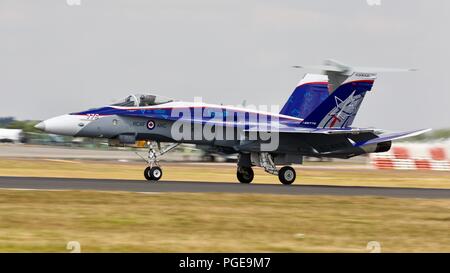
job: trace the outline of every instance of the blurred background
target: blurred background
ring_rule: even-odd
[[[399,73],[379,73],[372,92],[368,94],[355,120],[355,126],[402,130],[433,128],[432,132],[395,143],[389,152],[343,160],[306,159],[304,165],[298,166],[298,179],[294,187],[366,186],[450,189],[450,104],[449,49],[450,1],[364,0],[329,1],[207,0],[44,0],[40,1],[0,0],[0,178],[74,179],[122,179],[145,183],[142,173],[145,163],[137,154],[145,155],[147,143],[141,142],[126,146],[114,146],[105,139],[74,138],[42,133],[33,127],[40,121],[55,116],[109,104],[132,93],[154,93],[182,100],[191,100],[200,96],[204,102],[229,105],[283,105],[305,73],[314,71],[291,68],[296,65],[317,65],[330,58],[351,66],[413,68],[415,72]],[[138,251],[299,252],[367,252],[366,243],[379,240],[384,251],[450,251],[449,220],[449,199],[401,198],[384,196],[247,194],[243,193],[147,193],[59,190],[17,190],[11,185],[0,190],[0,251],[65,251],[67,241],[80,241],[83,251]],[[163,180],[201,183],[236,182],[236,156],[226,156],[201,146],[183,145],[163,156],[165,172]],[[274,177],[258,169],[256,183],[279,184]]]
[[[445,34],[450,4],[446,1],[379,1],[351,0],[343,2],[325,1],[218,1],[194,0],[189,2],[177,0],[162,1],[48,0],[36,2],[21,0],[2,0],[0,4],[0,75],[0,90],[3,98],[0,103],[0,141],[4,142],[77,147],[108,150],[107,141],[64,137],[39,133],[32,127],[36,122],[53,116],[107,104],[135,92],[151,92],[183,100],[191,100],[195,97],[202,97],[205,102],[239,105],[244,101],[250,105],[283,105],[298,81],[308,71],[290,68],[294,65],[320,64],[325,58],[333,58],[350,65],[363,66],[414,68],[418,71],[407,73],[380,73],[373,92],[366,100],[355,121],[355,126],[405,130],[421,128],[434,128],[432,132],[409,141],[445,143],[450,135],[450,98],[448,73],[450,38]],[[234,159],[209,152],[207,147],[184,146],[166,159],[187,158],[197,161],[229,161]],[[143,147],[146,143],[137,143],[136,147]]]
[[[448,74],[450,39],[447,34],[449,1],[437,0],[431,2],[398,0],[299,1],[295,0],[274,1],[200,0],[157,0],[153,1],[135,0],[119,1],[97,0],[46,0],[42,1],[2,0],[0,4],[0,91],[3,98],[0,102],[0,116],[12,116],[20,120],[39,120],[110,103],[131,93],[154,93],[183,100],[191,100],[195,97],[202,97],[205,102],[237,105],[246,100],[249,105],[283,105],[300,79],[306,71],[290,68],[294,65],[318,64],[329,57],[347,64],[357,66],[415,68],[415,73],[380,73],[374,88],[375,92],[368,96],[355,121],[355,126],[371,126],[395,130],[422,128],[444,129],[449,127],[450,81]]]

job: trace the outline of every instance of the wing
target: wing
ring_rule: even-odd
[[[255,126],[243,131],[250,132],[268,132],[279,133],[280,135],[290,135],[291,139],[302,139],[312,141],[316,140],[320,142],[331,142],[335,141],[347,142],[348,147],[363,148],[367,146],[414,136],[422,134],[431,130],[432,129],[424,129],[401,132],[389,133],[383,133],[383,131],[379,129],[367,128],[335,128],[317,129],[300,127],[286,126],[282,124],[275,124],[267,128],[262,128],[259,126]],[[335,152],[331,150],[328,152]]]

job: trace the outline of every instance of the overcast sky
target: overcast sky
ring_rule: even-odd
[[[78,0],[0,0],[0,116],[14,116],[21,119],[41,119],[105,104],[134,92],[150,92],[185,100],[193,100],[194,95],[202,97],[205,102],[238,105],[245,99],[248,104],[283,105],[297,83],[307,71],[289,68],[299,64],[319,64],[326,58],[333,58],[349,64],[364,66],[405,67],[419,68],[419,72],[379,74],[372,93],[366,96],[354,125],[393,129],[436,128],[450,127],[450,33],[450,1],[381,0],[381,6],[369,6],[365,0],[264,1],[226,0],[151,0],[81,0],[81,6],[66,4]]]

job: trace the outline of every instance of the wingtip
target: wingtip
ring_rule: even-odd
[[[408,135],[408,137],[418,136],[419,135],[424,134],[432,130],[431,128],[426,128],[428,129],[420,129],[415,131]]]

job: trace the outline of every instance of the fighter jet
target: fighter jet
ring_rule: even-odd
[[[253,166],[262,167],[266,172],[277,176],[282,184],[288,185],[293,183],[296,178],[296,172],[291,164],[302,164],[304,156],[323,158],[349,158],[363,154],[389,151],[393,140],[417,135],[425,132],[429,129],[387,134],[385,131],[371,128],[356,128],[351,125],[366,94],[371,91],[376,77],[376,73],[353,72],[338,81],[339,86],[332,88],[329,83],[327,75],[315,74],[306,74],[278,113],[243,107],[235,107],[199,102],[186,102],[150,94],[138,94],[130,95],[118,103],[50,118],[36,125],[37,128],[50,133],[80,137],[107,138],[113,142],[127,144],[144,140],[150,143],[146,160],[148,164],[144,171],[144,177],[150,181],[159,181],[163,174],[159,161],[160,157],[182,143],[210,146],[225,154],[238,154],[236,177],[242,183],[251,183],[254,177]],[[162,142],[171,143],[164,148],[160,148]]]

